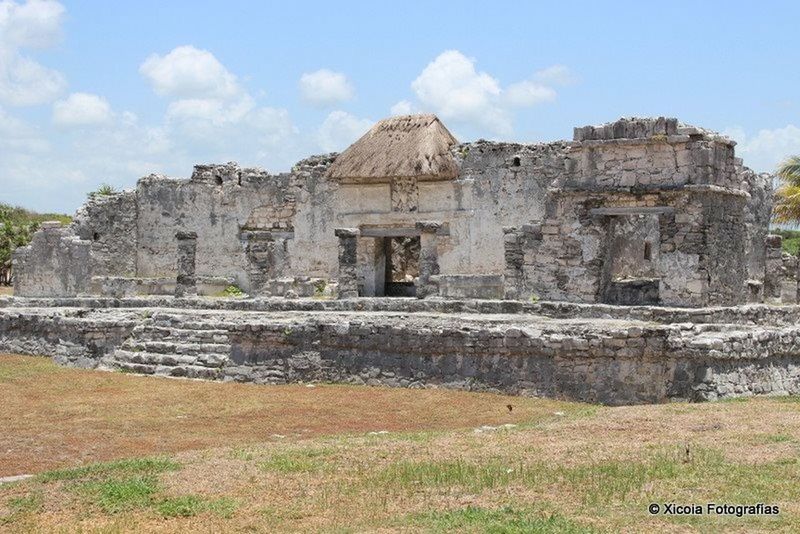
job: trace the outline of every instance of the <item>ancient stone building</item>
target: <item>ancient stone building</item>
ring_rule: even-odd
[[[188,287],[177,280],[191,280],[190,294],[213,295],[234,284],[253,296],[400,296],[570,301],[587,303],[654,304],[697,307],[769,300],[797,301],[796,267],[772,259],[767,237],[771,208],[771,180],[742,166],[734,153],[734,141],[671,119],[624,119],[604,125],[575,128],[574,140],[532,145],[492,142],[459,143],[434,115],[417,115],[384,119],[343,153],[310,157],[280,175],[230,164],[196,166],[189,180],[153,175],[141,179],[134,190],[88,200],[69,228],[45,227],[15,258],[17,296],[184,294]],[[177,236],[196,235],[189,255]]]

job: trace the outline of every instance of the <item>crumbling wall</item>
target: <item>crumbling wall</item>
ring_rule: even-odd
[[[338,272],[338,244],[334,228],[386,230],[387,234],[359,234],[358,269],[361,285],[378,293],[381,256],[370,235],[391,237],[391,228],[413,229],[420,220],[442,224],[435,237],[440,290],[450,295],[533,297],[581,302],[605,301],[615,281],[629,278],[652,298],[650,278],[656,279],[660,303],[693,306],[741,302],[755,299],[768,264],[764,244],[770,214],[771,184],[768,176],[753,173],[734,158],[734,142],[711,132],[680,124],[674,119],[624,119],[604,125],[575,128],[574,141],[529,145],[480,141],[451,148],[459,170],[457,179],[385,178],[374,184],[329,180],[324,175],[336,155],[313,156],[298,163],[290,172],[274,175],[258,169],[241,168],[235,164],[196,166],[190,180],[180,180],[151,175],[140,180],[135,191],[92,199],[78,212],[73,228],[77,240],[90,243],[89,274],[100,277],[175,278],[177,264],[175,231],[197,232],[196,276],[228,278],[245,290],[269,295],[288,280],[335,279]],[[492,280],[489,291],[476,287],[480,280]],[[506,275],[502,292],[495,282],[498,275]],[[43,281],[45,267],[36,276]]]
[[[234,164],[196,166],[191,180],[176,180],[154,175],[140,180],[137,189],[139,219],[137,260],[139,276],[148,277],[170,276],[175,274],[176,256],[175,229],[197,232],[197,276],[233,276],[241,287],[250,290],[253,270],[263,267],[251,265],[254,255],[250,254],[244,233],[251,231],[272,231],[293,232],[293,236],[283,235],[288,262],[277,276],[290,273],[330,277],[335,270],[335,251],[336,241],[328,221],[331,215],[326,213],[327,191],[318,185],[331,158],[311,158],[298,164],[292,173],[273,175],[258,169],[243,169]]]
[[[703,204],[703,230],[704,238],[700,252],[700,269],[707,274],[708,280],[707,296],[704,300],[704,305],[728,305],[746,302],[747,298],[745,281],[748,273],[746,246],[748,234],[744,221],[747,201],[746,193],[739,191],[729,193],[709,190],[699,194]]]
[[[460,168],[458,182],[461,193],[459,204],[468,216],[449,221],[450,237],[444,239],[440,249],[442,274],[502,274],[504,270],[504,227],[514,227],[543,219],[548,188],[565,172],[565,155],[569,145],[564,142],[544,144],[522,144],[480,141],[454,146],[453,151]]]
[[[744,301],[747,272],[745,242],[749,237],[744,221],[748,193],[741,190],[733,155],[734,142],[696,128],[681,126],[673,119],[625,119],[609,124],[575,129],[575,139],[565,156],[565,171],[559,175],[548,193],[544,220],[519,227],[505,241],[523,251],[522,265],[507,265],[507,276],[515,287],[508,290],[521,296],[578,302],[606,302],[620,291],[615,284],[626,277],[652,301],[652,283],[643,278],[658,278],[660,302],[667,305],[698,306],[713,304],[730,304]],[[760,206],[753,205],[753,225],[762,224]]]
[[[91,271],[90,242],[82,240],[69,229],[64,227],[58,222],[45,222],[39,231],[35,233],[30,244],[15,251],[14,260],[14,286],[16,295],[28,297],[49,297],[72,296],[87,292],[90,285]]]
[[[135,190],[110,195],[90,197],[84,205],[77,211],[73,223],[73,230],[83,240],[91,242],[91,271],[93,276],[137,276],[137,203]]]
[[[676,119],[662,119],[622,119],[605,125],[576,128],[567,163],[567,171],[557,185],[558,187],[612,190],[618,188],[671,188],[688,185],[714,185],[738,189],[741,185],[735,170],[734,151],[735,142],[700,128],[680,125]]]

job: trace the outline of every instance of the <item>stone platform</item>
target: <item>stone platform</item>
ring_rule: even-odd
[[[122,370],[159,375],[266,383],[325,381],[409,387],[445,387],[502,392],[614,404],[652,403],[673,400],[697,401],[760,394],[800,394],[800,307],[759,305],[694,309],[472,300],[358,299],[333,301],[309,299],[234,299],[142,297],[138,298],[0,299],[0,351],[51,356],[64,365]]]

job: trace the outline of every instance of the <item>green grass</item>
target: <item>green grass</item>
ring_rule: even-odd
[[[8,499],[7,504],[10,514],[5,516],[0,516],[0,526],[8,525],[17,522],[20,518],[37,514],[43,511],[44,505],[44,499],[41,491],[33,491],[21,496],[18,496]]]
[[[524,533],[537,534],[552,533],[573,534],[594,532],[593,530],[556,514],[547,515],[537,514],[531,511],[507,507],[495,510],[476,507],[467,507],[462,509],[431,512],[409,516],[400,521],[400,525],[406,525],[429,532],[476,532],[492,534],[505,534]]]
[[[180,469],[180,464],[168,458],[155,457],[153,458],[146,458],[126,459],[109,462],[96,463],[70,469],[54,470],[42,473],[36,477],[38,481],[46,483],[57,481],[66,481],[93,478],[106,478],[111,476],[150,475],[161,472]]]
[[[718,452],[704,449],[692,451],[688,460],[682,448],[656,451],[648,458],[642,461],[606,461],[574,466],[559,466],[538,462],[530,463],[510,462],[497,457],[481,464],[463,460],[433,461],[403,461],[393,464],[369,478],[369,484],[394,491],[416,491],[422,488],[458,488],[474,493],[508,487],[519,486],[534,488],[551,487],[555,490],[560,487],[577,493],[583,503],[590,505],[624,500],[654,481],[666,481],[688,476],[699,470],[715,469],[720,465],[727,465]]]
[[[39,491],[35,491],[25,495],[9,499],[8,504],[9,509],[15,514],[36,513],[42,510],[44,501],[42,493]]]
[[[775,443],[783,443],[795,441],[792,436],[784,434],[766,434],[759,437],[761,442],[766,444]]]
[[[111,514],[133,509],[147,507],[151,504],[153,496],[159,491],[159,485],[157,479],[152,476],[135,476],[118,479],[113,479],[101,481],[91,481],[83,483],[78,488],[85,500],[100,507],[103,512]]]

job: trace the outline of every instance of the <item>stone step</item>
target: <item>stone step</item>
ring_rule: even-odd
[[[119,370],[142,374],[191,378],[214,379],[219,379],[222,375],[220,369],[211,368],[191,365],[169,366],[141,364],[111,359],[105,362],[106,366]]]
[[[167,367],[180,366],[196,366],[210,368],[220,368],[228,359],[227,354],[215,353],[205,353],[198,355],[188,355],[170,354],[142,351],[134,351],[122,349],[117,349],[109,359],[117,362],[135,364]]]
[[[190,355],[194,356],[204,354],[226,354],[230,352],[231,348],[231,344],[219,343],[208,343],[177,341],[172,339],[164,340],[155,340],[138,338],[130,338],[123,343],[121,348],[130,351],[138,351],[163,354],[180,355]]]
[[[160,315],[154,315],[151,319],[153,325],[157,326],[173,328],[178,328],[186,330],[227,330],[233,327],[236,323],[230,322],[226,322],[213,318],[199,321],[197,317],[190,316],[170,315]]]
[[[225,343],[229,342],[228,331],[219,329],[211,330],[193,330],[181,328],[167,327],[152,325],[139,325],[133,329],[132,335],[137,338],[152,340],[178,340],[188,342]]]

